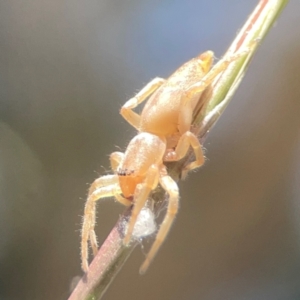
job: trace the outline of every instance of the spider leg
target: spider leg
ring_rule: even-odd
[[[113,152],[110,156],[110,161],[111,167],[114,172],[116,172],[118,167],[120,164],[124,156],[124,153],[120,152]]]
[[[145,260],[140,269],[140,274],[144,274],[164,241],[172,225],[178,210],[179,200],[179,196],[178,187],[175,181],[168,175],[164,175],[160,178],[159,182],[169,195],[169,201],[166,215],[162,223],[158,232],[155,240],[148,254],[147,255]]]
[[[139,115],[132,110],[145,100],[157,89],[165,82],[165,79],[157,77],[150,81],[137,95],[126,102],[121,109],[120,113],[127,122],[137,129],[139,129],[140,121],[140,115]]]
[[[102,187],[108,186],[113,184],[117,184],[118,182],[118,176],[116,175],[106,175],[98,178],[90,185],[88,193],[88,197],[92,194],[98,189]]]
[[[95,214],[94,213],[93,225],[94,226],[90,228],[90,235],[89,237],[91,246],[93,251],[93,254],[95,257],[98,251],[98,246],[97,239],[94,228],[96,223],[95,216]],[[132,205],[132,201],[129,200],[119,194],[121,192],[116,190],[113,191],[113,195],[114,197],[117,201],[125,206],[130,206]],[[96,206],[95,204],[94,210],[96,210]]]
[[[86,273],[88,269],[88,241],[90,240],[91,245],[94,255],[97,253],[98,248],[96,236],[94,230],[96,219],[96,201],[102,198],[107,197],[114,196],[121,193],[120,188],[118,184],[118,175],[108,175],[99,178],[94,181],[90,188],[84,211],[84,215],[82,228],[81,239],[81,250],[82,268]]]
[[[114,196],[117,201],[125,206],[130,206],[132,205],[132,201],[127,199],[128,198],[126,198],[119,194],[114,194]]]
[[[186,166],[182,172],[182,177],[184,178],[186,176],[187,172],[201,166],[204,162],[205,160],[201,145],[198,139],[194,134],[189,131],[187,132],[181,136],[176,147],[174,151],[167,152],[166,156],[164,158],[165,161],[177,161],[185,157],[188,151],[190,146],[192,147],[195,154],[196,160],[190,163]]]
[[[158,183],[159,173],[158,167],[156,165],[152,165],[147,173],[147,175],[143,183],[137,185],[134,196],[134,204],[131,215],[128,225],[126,234],[124,240],[124,244],[127,245],[129,244],[136,221],[139,214],[141,210],[144,206],[148,198],[150,192],[154,189],[155,189]]]

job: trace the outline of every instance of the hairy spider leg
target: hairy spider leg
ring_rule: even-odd
[[[88,269],[88,242],[89,240],[94,254],[96,256],[98,249],[98,245],[96,235],[94,229],[96,221],[96,201],[102,198],[113,196],[122,204],[126,206],[129,206],[133,203],[120,195],[121,191],[119,184],[119,180],[118,175],[107,175],[96,179],[91,185],[89,189],[88,198],[86,202],[84,213],[84,217],[82,229],[81,253],[82,263],[82,268],[86,273]],[[120,152],[115,152],[111,154],[110,158],[112,169],[115,170],[122,159],[124,154]]]
[[[98,189],[96,184],[92,184],[92,188],[93,192],[89,194],[86,203],[84,211],[84,216],[82,230],[81,250],[82,262],[82,267],[84,271],[88,271],[88,242],[90,238],[90,240],[94,255],[98,250],[97,240],[94,232],[96,209],[96,204],[95,202],[101,198],[113,196],[118,193],[121,193],[120,188],[118,184],[118,175],[108,175],[99,178],[96,180],[100,187]]]
[[[180,138],[176,147],[174,151],[172,151],[168,152],[164,158],[164,161],[177,161],[185,157],[188,151],[190,146],[192,147],[195,154],[196,160],[190,163],[186,166],[182,172],[182,178],[185,178],[186,175],[189,171],[199,167],[203,165],[205,161],[205,160],[201,145],[198,139],[192,132],[188,131],[187,132],[183,134]]]
[[[121,162],[124,157],[124,153],[120,152],[113,152],[110,156],[110,164],[112,169],[115,173],[117,172],[117,168],[118,168]]]
[[[107,186],[111,184],[113,179],[114,181],[115,175],[105,175],[107,176],[102,176],[98,178],[90,185],[88,195],[92,194],[95,190],[103,186]],[[118,167],[122,160],[124,156],[124,153],[120,152],[113,152],[110,156],[110,161],[111,167],[114,172],[116,172]]]
[[[166,82],[166,80],[162,78],[157,77],[152,80],[135,96],[126,102],[122,107],[120,112],[124,119],[130,124],[137,129],[139,129],[140,121],[140,115],[136,113],[132,110],[145,100],[156,90],[164,83]]]
[[[179,194],[178,187],[176,183],[170,176],[166,175],[162,175],[159,180],[160,184],[169,195],[168,206],[165,218],[164,219],[157,234],[154,242],[150,249],[149,253],[147,255],[145,260],[140,269],[140,274],[144,274],[148,268],[168,234],[178,210],[179,202]],[[163,173],[167,174],[166,171]]]

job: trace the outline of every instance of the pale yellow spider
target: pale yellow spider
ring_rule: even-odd
[[[168,195],[168,204],[166,214],[156,236],[155,240],[140,269],[140,273],[144,273],[153,259],[167,235],[178,211],[179,197],[178,187],[176,183],[168,174],[164,163],[170,161],[177,161],[185,157],[191,146],[195,155],[195,160],[187,165],[183,171],[183,178],[188,171],[201,166],[204,162],[204,156],[198,138],[190,131],[194,110],[202,94],[211,84],[214,79],[227,67],[229,63],[248,52],[244,51],[232,55],[221,60],[212,68],[213,58],[213,52],[207,51],[183,65],[166,80],[161,78],[155,78],[149,83],[134,97],[125,103],[121,110],[121,115],[134,127],[138,130],[138,134],[130,141],[125,153],[117,152],[112,153],[110,157],[111,164],[114,174],[102,176],[94,181],[89,190],[87,201],[85,207],[82,231],[81,254],[83,271],[88,272],[88,240],[95,256],[98,250],[97,240],[94,229],[95,225],[95,202],[103,198],[113,196],[121,203],[127,206],[133,205],[132,212],[124,239],[124,245],[129,244],[138,215],[145,204],[151,191],[155,189],[159,183]],[[140,116],[132,110],[150,96]]]

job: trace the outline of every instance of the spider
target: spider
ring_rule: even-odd
[[[201,145],[196,135],[191,132],[191,126],[195,108],[200,106],[203,112],[212,93],[206,93],[211,88],[211,83],[230,63],[248,52],[248,49],[231,55],[222,59],[212,68],[213,52],[209,51],[203,53],[184,64],[167,79],[155,78],[144,87],[139,93],[124,104],[120,112],[127,122],[137,129],[138,133],[129,143],[125,153],[115,152],[110,155],[110,162],[114,174],[102,176],[95,180],[90,186],[84,212],[81,247],[82,270],[88,272],[88,241],[95,256],[98,250],[96,235],[94,230],[96,209],[95,202],[106,197],[114,197],[117,201],[126,206],[133,206],[126,233],[123,241],[125,245],[129,244],[138,215],[144,206],[150,193],[160,184],[168,195],[168,204],[166,214],[156,236],[155,240],[140,269],[140,273],[144,273],[155,256],[166,237],[172,225],[178,210],[179,200],[179,193],[177,184],[168,174],[165,163],[171,161],[177,161],[185,157],[191,146],[196,158],[185,167],[182,172],[182,177],[186,176],[187,172],[203,165],[205,160]],[[149,97],[140,115],[132,110]],[[209,96],[203,97],[205,93]]]

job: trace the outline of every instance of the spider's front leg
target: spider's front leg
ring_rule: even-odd
[[[111,167],[114,172],[115,173],[116,173],[119,166],[124,157],[124,153],[120,152],[113,152],[110,156],[110,161]]]
[[[81,250],[82,268],[84,272],[88,272],[88,242],[89,240],[94,254],[96,256],[98,249],[97,238],[94,230],[96,221],[96,201],[102,198],[114,196],[117,201],[126,206],[130,206],[132,202],[121,196],[121,190],[119,184],[119,178],[117,174],[114,175],[109,175],[103,176],[95,180],[91,185],[89,189],[88,196],[85,207],[83,220],[82,231]],[[116,171],[124,156],[124,154],[120,152],[115,152],[110,155],[110,161],[112,169],[116,172]]]
[[[150,81],[137,95],[126,102],[121,109],[120,113],[127,122],[137,129],[139,129],[140,121],[140,115],[139,115],[132,110],[145,100],[157,89],[165,82],[165,79],[157,77]]]
[[[118,175],[108,175],[98,178],[91,186],[90,191],[85,205],[83,221],[81,237],[81,250],[82,268],[84,272],[88,272],[88,241],[90,240],[91,245],[94,255],[97,253],[98,249],[97,241],[94,229],[96,220],[96,201],[102,198],[109,197],[116,195],[121,193],[120,188],[118,182]]]
[[[140,269],[140,274],[144,274],[148,268],[151,262],[157,253],[159,249],[164,241],[173,223],[178,210],[179,202],[179,194],[178,187],[176,183],[170,176],[166,175],[162,175],[162,176],[159,180],[160,184],[169,195],[168,206],[166,215],[162,223],[158,232],[155,240],[148,254],[147,255],[145,260]]]

